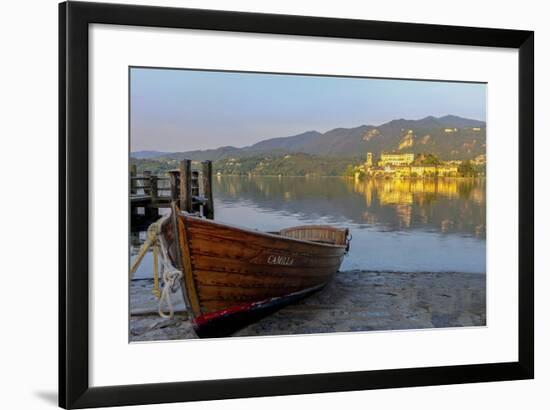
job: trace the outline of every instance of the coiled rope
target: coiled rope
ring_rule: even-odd
[[[182,272],[174,267],[171,262],[167,251],[168,247],[162,234],[162,225],[169,219],[169,214],[162,217],[157,221],[148,227],[146,240],[140,249],[136,257],[129,270],[129,280],[132,280],[135,272],[146,254],[151,247],[153,251],[153,274],[154,284],[152,292],[158,300],[158,314],[163,318],[173,319],[174,315],[173,305],[171,300],[170,293],[175,293],[182,277]],[[160,290],[159,281],[159,275],[163,282],[162,291]],[[165,313],[163,306],[164,302],[167,306],[169,313]],[[159,255],[161,260],[160,263],[160,276],[159,273]]]

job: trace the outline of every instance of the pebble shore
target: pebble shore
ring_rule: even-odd
[[[362,331],[417,329],[451,327],[482,326],[486,325],[486,278],[484,274],[466,273],[434,273],[378,272],[354,270],[337,273],[332,281],[320,291],[294,304],[285,307],[273,314],[236,332],[235,337]],[[151,279],[131,281],[130,294],[131,315],[130,320],[130,341],[149,341],[191,339],[196,337],[187,318],[180,291],[173,295],[176,314],[173,320],[163,319],[156,314],[157,302],[151,292],[153,284]]]

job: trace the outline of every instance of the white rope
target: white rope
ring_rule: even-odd
[[[162,232],[162,225],[168,220],[169,214],[164,216],[154,223],[150,225],[147,231],[147,239],[140,249],[137,257],[130,269],[129,275],[131,280],[135,271],[142,261],[144,256],[150,247],[155,247],[160,250],[160,276],[163,282],[163,288],[159,298],[158,312],[161,317],[172,319],[174,315],[173,305],[171,300],[170,293],[176,293],[179,282],[183,275],[182,272],[173,266],[168,255],[166,242]],[[166,303],[168,310],[168,315],[163,309],[163,303]]]
[[[157,221],[152,224],[148,227],[146,240],[141,246],[135,259],[130,268],[129,273],[129,279],[132,280],[135,272],[142,261],[149,248],[155,245],[162,231],[162,226],[166,221],[168,219],[168,215],[165,215]]]
[[[181,272],[176,269],[169,271],[165,271],[163,274],[163,278],[164,286],[159,301],[158,312],[161,317],[166,318],[172,319],[174,316],[174,312],[173,305],[171,300],[170,293],[177,291],[177,286],[181,277]],[[167,315],[163,309],[163,302],[165,301],[168,308],[169,313]]]
[[[164,284],[160,299],[159,300],[158,312],[161,317],[172,319],[174,316],[174,312],[173,305],[171,300],[170,293],[176,293],[179,282],[183,275],[181,271],[177,269],[172,265],[168,256],[167,247],[163,236],[159,235],[158,241],[160,245],[161,255],[161,274]],[[164,312],[162,307],[165,300],[169,311],[168,315]]]

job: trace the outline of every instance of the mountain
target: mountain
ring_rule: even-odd
[[[272,155],[283,155],[287,153],[298,152],[306,152],[304,148],[315,144],[315,140],[323,134],[316,131],[309,131],[295,136],[274,138],[262,141],[250,146],[239,148],[231,146],[224,146],[219,148],[213,149],[189,151],[178,153],[167,154],[162,157],[169,159],[179,160],[189,158],[197,161],[208,160],[214,161],[233,157],[238,158],[264,154],[268,153]]]
[[[159,157],[166,155],[170,153],[157,151],[148,150],[144,150],[142,151],[131,152],[131,156],[132,158],[141,159],[147,159]]]
[[[196,161],[210,160],[214,161],[227,158],[236,157],[241,157],[240,153],[244,149],[231,146],[224,146],[219,148],[213,149],[202,150],[188,151],[180,153],[172,153],[164,155],[159,159],[171,159],[175,160],[192,159]]]
[[[433,116],[429,116],[419,120],[409,120],[403,119],[393,120],[380,126],[380,128],[412,128],[421,129],[444,128],[462,128],[485,127],[485,122],[477,120],[464,118],[452,115],[448,115],[438,118]]]
[[[252,152],[266,152],[274,150],[278,150],[290,152],[305,152],[304,149],[313,144],[324,134],[322,134],[316,131],[309,131],[301,134],[288,137],[274,138],[259,142],[249,147],[243,148],[247,151]]]
[[[378,126],[364,125],[352,128],[338,128],[322,133],[315,131],[310,131],[293,136],[267,139],[250,146],[240,148],[229,146],[212,149],[160,155],[161,158],[179,160],[185,158],[196,160],[218,160],[266,155],[274,156],[295,153],[301,153],[319,156],[352,157],[363,156],[367,151],[378,155],[382,152],[395,152],[432,153],[443,159],[468,159],[485,153],[486,129],[486,122],[450,115],[437,118],[430,116],[417,120],[397,119]]]

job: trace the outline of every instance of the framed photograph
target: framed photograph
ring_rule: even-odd
[[[59,5],[60,289],[59,403],[64,409],[524,379],[534,378],[533,249],[534,32],[526,31],[95,3],[66,2]]]

